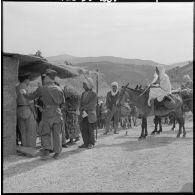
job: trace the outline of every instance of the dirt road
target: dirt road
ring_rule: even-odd
[[[67,148],[63,149],[62,155],[60,159],[56,160],[52,158],[47,161],[43,161],[38,158],[30,158],[18,156],[11,156],[4,159],[3,192],[169,192],[192,191],[193,175],[193,122],[189,120],[186,124],[187,137],[176,139],[177,127],[175,132],[171,131],[171,127],[163,124],[163,134],[153,136],[149,135],[144,141],[138,141],[137,139],[140,134],[140,126],[128,130],[128,135],[124,136],[126,131],[122,130],[118,135],[109,134],[105,136],[99,134],[95,149],[79,149],[78,147],[82,142]],[[149,134],[153,129],[153,124],[149,123]]]

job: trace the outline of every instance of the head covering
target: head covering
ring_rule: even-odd
[[[119,86],[118,88],[118,83],[115,81],[111,83],[112,88],[114,86],[116,86],[117,88],[115,92],[114,93],[113,89],[111,89],[111,93],[113,97],[114,96],[118,93],[118,90]]]
[[[103,104],[103,101],[101,99],[99,102],[99,105]]]
[[[165,67],[162,65],[158,65],[157,70],[158,68],[160,77],[164,75],[165,75]]]
[[[85,77],[84,83],[86,83],[86,84],[88,88],[88,89],[92,89],[94,86],[93,79],[89,77],[87,77],[89,78]]]
[[[189,75],[184,75],[184,77],[183,77],[186,82],[192,81]]]
[[[118,83],[115,81],[111,83],[111,86],[116,86],[118,89]]]

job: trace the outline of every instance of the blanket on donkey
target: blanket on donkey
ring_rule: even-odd
[[[156,98],[155,100],[154,103],[155,106],[155,110],[161,110],[168,109],[172,110],[174,109],[183,103],[183,102],[179,94],[170,94],[166,96],[165,96],[163,100],[164,101],[158,102]]]

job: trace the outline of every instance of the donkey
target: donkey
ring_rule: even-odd
[[[151,107],[149,107],[147,103],[149,95],[149,88],[147,88],[144,92],[144,93],[139,90],[133,89],[128,87],[129,84],[125,85],[127,86],[122,86],[122,89],[120,90],[117,102],[118,105],[122,104],[125,102],[127,98],[141,111],[142,115],[142,131],[140,136],[138,140],[144,139],[148,134],[147,129],[147,117],[152,115],[157,116],[165,116],[170,113],[172,112],[176,118],[179,124],[179,130],[177,135],[177,139],[181,135],[182,131],[182,127],[184,126],[184,119],[182,107],[183,103],[181,96],[177,94],[171,96],[174,100],[174,103],[169,99],[165,97],[163,101],[162,102],[157,104],[158,108],[155,109],[154,113],[151,112]],[[185,129],[183,129],[183,137],[185,137],[186,133]]]

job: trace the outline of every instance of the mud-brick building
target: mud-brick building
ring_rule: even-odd
[[[48,63],[45,59],[35,56],[18,54],[10,53],[3,53],[3,70],[2,74],[3,80],[2,79],[3,91],[3,99],[2,103],[3,107],[3,128],[1,141],[3,142],[3,156],[5,156],[16,153],[16,122],[17,124],[16,111],[17,108],[16,103],[16,93],[15,88],[18,81],[18,75],[28,72],[33,72],[34,76],[42,74],[47,68],[51,68],[55,70],[59,73],[58,76],[62,78],[72,77],[78,75],[78,70],[70,67],[60,67],[56,65]]]

